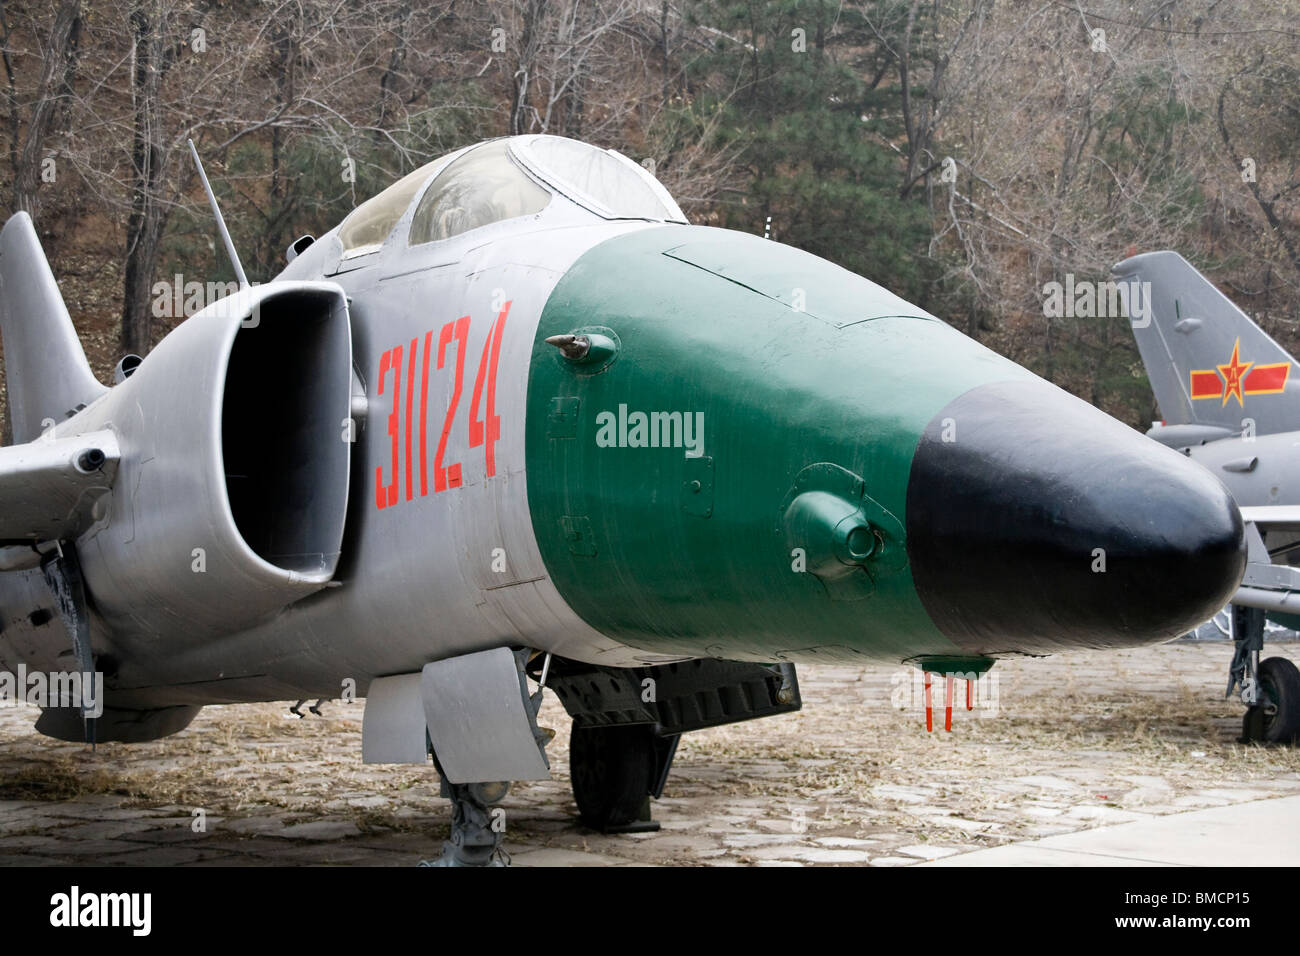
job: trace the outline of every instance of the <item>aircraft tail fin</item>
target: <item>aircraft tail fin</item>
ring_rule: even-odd
[[[42,432],[42,420],[60,421],[107,390],[93,375],[28,213],[20,212],[11,217],[0,231],[0,338],[3,344],[9,420],[15,444],[31,441]]]
[[[1138,347],[1166,425],[1210,425],[1240,432],[1251,419],[1257,435],[1300,429],[1300,374],[1295,359],[1181,256],[1170,250],[1136,255],[1117,264],[1112,270],[1129,300],[1135,293],[1133,282],[1141,283],[1142,308],[1128,310]]]

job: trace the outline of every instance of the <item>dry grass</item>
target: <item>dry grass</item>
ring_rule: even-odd
[[[673,829],[722,846],[728,833],[787,832],[796,812],[808,820],[806,839],[829,836],[866,839],[882,848],[932,843],[959,847],[985,846],[1124,819],[1125,814],[1165,813],[1300,791],[1300,748],[1239,745],[1240,706],[1220,698],[1226,648],[1182,645],[1111,654],[1087,653],[999,664],[1000,713],[989,717],[956,709],[953,733],[926,733],[922,714],[890,707],[891,668],[807,667],[801,675],[806,707],[798,713],[695,733],[683,739],[658,817]],[[207,708],[184,734],[149,744],[84,746],[43,740],[29,730],[34,712],[0,709],[0,800],[37,801],[65,807],[95,801],[127,808],[202,808],[218,818],[273,817],[286,824],[319,819],[352,820],[364,833],[443,834],[449,813],[429,768],[361,764],[361,705],[329,704],[324,718],[287,719],[282,703]],[[516,785],[507,801],[513,845],[596,849],[637,860],[690,862],[696,850],[654,840],[595,836],[577,827],[567,777],[566,716],[553,698],[545,703],[541,723],[562,731],[549,749],[553,779]],[[751,859],[742,848],[732,858]]]

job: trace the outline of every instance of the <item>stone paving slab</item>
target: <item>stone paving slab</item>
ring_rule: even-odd
[[[567,715],[548,695],[539,720],[560,733],[549,749],[553,779],[517,784],[505,800],[507,849],[517,865],[880,865],[1071,864],[1081,856],[1094,863],[1193,862],[1207,841],[1238,847],[1251,836],[1268,840],[1265,859],[1292,864],[1300,835],[1290,823],[1300,792],[1300,750],[1239,745],[1240,706],[1221,697],[1228,646],[1184,644],[1110,653],[1078,652],[1047,659],[999,662],[991,711],[955,711],[953,733],[927,733],[909,669],[836,665],[800,668],[803,711],[687,735],[655,813],[660,832],[605,836],[579,826],[567,775]],[[0,865],[410,865],[439,853],[451,816],[430,768],[361,764],[359,753],[363,706],[329,703],[323,718],[287,719],[285,703],[209,707],[181,734],[152,744],[85,747],[36,736],[31,707],[0,707]],[[1290,644],[1269,652],[1300,657],[1300,645]],[[205,831],[193,832],[194,810],[204,810]],[[1193,840],[1179,827],[1209,827]]]
[[[1113,865],[1222,866],[1300,866],[1300,795],[1187,812],[1055,836],[1029,843],[1018,843],[952,857],[929,865],[974,866],[999,865],[1063,865],[1086,866]]]

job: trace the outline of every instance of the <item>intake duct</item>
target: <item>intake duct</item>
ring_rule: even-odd
[[[277,282],[244,290],[216,302],[182,323],[117,387],[85,412],[89,427],[113,427],[123,452],[112,494],[103,498],[102,516],[78,541],[83,570],[92,600],[105,619],[141,631],[198,638],[243,629],[329,583],[339,558],[347,507],[352,429],[348,427],[352,382],[350,326],[346,298],[337,284],[322,282]]]

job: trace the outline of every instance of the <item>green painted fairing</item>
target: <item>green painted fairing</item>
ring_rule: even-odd
[[[748,659],[882,659],[963,656],[932,624],[915,594],[902,540],[839,577],[794,571],[807,520],[785,522],[782,509],[802,490],[839,493],[849,511],[887,537],[902,534],[909,468],[921,433],[932,417],[954,397],[982,383],[1033,376],[871,282],[789,247],[738,232],[671,225],[607,240],[583,256],[554,290],[543,313],[533,350],[526,420],[528,492],[533,523],[547,568],[565,599],[593,627],[623,643],[657,653]],[[601,447],[596,439],[617,437],[621,405],[632,413],[675,412],[704,415],[701,455],[682,447]],[[587,328],[612,329],[618,343],[617,357],[595,373],[566,359],[543,339]],[[833,507],[803,510],[835,522],[841,514]]]

